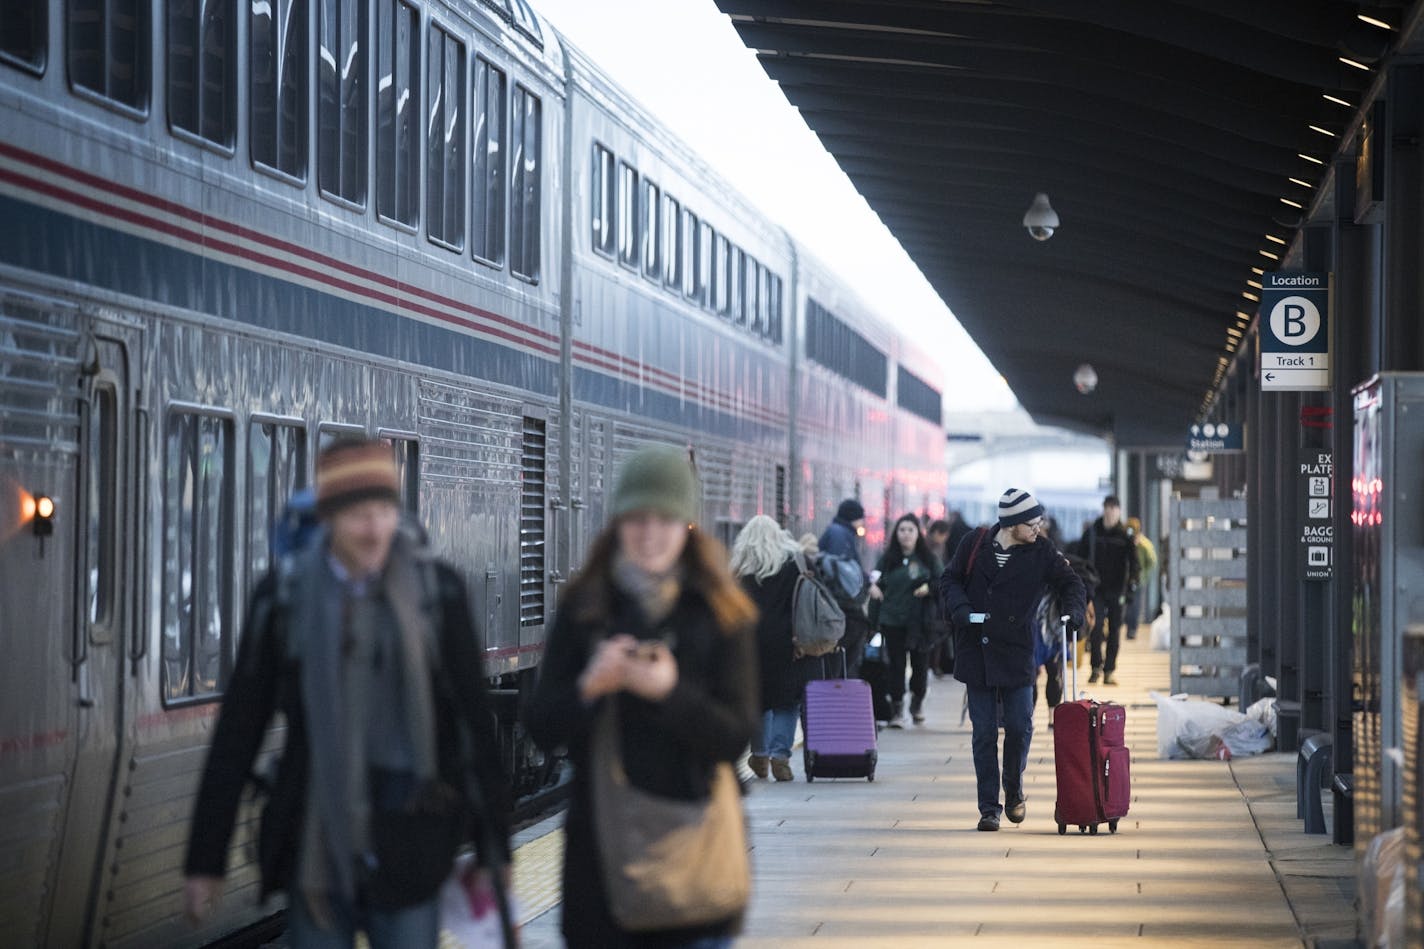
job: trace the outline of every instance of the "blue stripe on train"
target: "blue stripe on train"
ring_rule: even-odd
[[[154,241],[125,233],[0,194],[0,262],[182,309],[463,375],[552,397],[558,392],[557,361],[419,321]],[[770,431],[768,426],[599,372],[576,368],[573,394],[576,399],[724,437],[745,437]]]

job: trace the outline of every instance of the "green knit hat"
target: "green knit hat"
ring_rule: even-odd
[[[690,523],[696,521],[699,495],[698,485],[685,450],[665,445],[654,445],[640,449],[627,459],[619,474],[612,499],[611,516],[615,518],[641,510],[649,510]]]

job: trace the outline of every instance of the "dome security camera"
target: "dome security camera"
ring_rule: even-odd
[[[1046,194],[1041,192],[1036,194],[1023,219],[1023,225],[1031,237],[1040,242],[1045,241],[1052,237],[1060,223],[1059,216],[1050,205]]]

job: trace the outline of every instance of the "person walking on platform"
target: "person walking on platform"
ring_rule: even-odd
[[[888,663],[887,680],[891,705],[890,728],[904,728],[904,702],[907,657],[911,668],[909,713],[916,725],[924,722],[923,706],[927,688],[930,651],[934,645],[936,608],[934,590],[943,566],[931,552],[915,515],[905,514],[896,522],[891,538],[877,564],[875,585],[883,595],[871,602],[869,619],[871,628],[879,631],[884,639]]]
[[[836,515],[818,540],[822,557],[831,557],[843,562],[850,571],[860,575],[861,585],[859,590],[852,592],[840,584],[832,584],[831,588],[844,612],[846,623],[845,633],[841,643],[846,653],[847,674],[852,677],[858,675],[869,629],[865,606],[868,597],[873,599],[880,595],[879,590],[870,584],[860,557],[860,539],[864,534],[865,513],[862,505],[856,499],[848,498],[841,502]]]
[[[568,946],[598,949],[622,947],[727,946],[740,925],[750,887],[740,797],[731,765],[760,730],[754,605],[727,569],[725,550],[695,526],[698,487],[685,451],[661,446],[639,449],[620,470],[610,502],[611,523],[594,539],[584,566],[561,598],[527,717],[530,736],[548,752],[565,746],[575,769],[566,821],[561,929]],[[690,832],[685,835],[709,846],[730,843],[719,859],[684,847],[633,855],[625,849],[656,833],[654,823],[670,810],[703,814],[728,831],[713,838]],[[678,913],[659,912],[640,887],[688,883],[680,892],[693,900]],[[638,876],[624,871],[635,862],[652,869]],[[717,886],[709,885],[699,874],[715,874]],[[631,822],[643,822],[642,833],[631,833]],[[652,804],[630,809],[630,800]]]
[[[1011,487],[998,500],[998,530],[979,529],[965,538],[940,578],[939,593],[943,609],[952,620],[956,638],[955,677],[966,685],[976,777],[980,831],[998,831],[1001,813],[1017,824],[1025,820],[1026,804],[1023,781],[1032,733],[1033,689],[1036,676],[1034,607],[1046,589],[1055,593],[1072,629],[1082,628],[1085,609],[1084,586],[1063,555],[1039,531],[1043,521],[1043,508],[1029,492]],[[997,759],[1001,708],[1004,733],[1002,774]],[[1000,804],[1001,783],[1005,802]]]
[[[1117,684],[1113,676],[1120,647],[1125,600],[1129,592],[1136,593],[1139,576],[1139,564],[1135,547],[1121,519],[1121,505],[1117,496],[1109,495],[1103,501],[1103,515],[1087,527],[1080,542],[1081,553],[1095,568],[1099,576],[1099,583],[1095,597],[1096,621],[1090,636],[1091,661],[1092,666],[1089,683]]]
[[[756,515],[742,528],[733,546],[730,568],[760,613],[756,628],[762,726],[751,742],[750,769],[759,778],[773,777],[778,781],[794,780],[790,762],[806,671],[795,655],[793,636],[793,602],[800,571],[797,561],[802,547],[770,516]]]
[[[1132,538],[1138,566],[1138,583],[1134,586],[1129,586],[1124,609],[1124,621],[1126,636],[1129,640],[1136,638],[1138,627],[1141,621],[1142,604],[1148,598],[1142,594],[1143,589],[1151,590],[1150,578],[1157,565],[1158,559],[1156,550],[1150,539],[1143,535],[1140,519],[1134,516],[1126,520],[1128,534]]]
[[[506,878],[510,861],[508,783],[502,770],[479,641],[459,574],[431,556],[414,530],[401,529],[398,470],[388,443],[351,438],[323,450],[316,469],[316,509],[323,526],[305,547],[290,555],[258,584],[253,596],[195,803],[185,865],[185,910],[199,922],[211,912],[218,897],[239,801],[271,719],[279,710],[286,717],[285,745],[263,816],[259,848],[262,895],[284,889],[288,896],[288,940],[293,949],[351,947],[358,929],[366,931],[373,949],[436,949],[439,931],[437,894],[472,826],[480,869],[469,885],[491,889],[495,872]]]

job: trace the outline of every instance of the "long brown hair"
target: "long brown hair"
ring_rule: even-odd
[[[730,634],[753,623],[757,616],[756,607],[729,572],[727,551],[722,544],[694,526],[689,528],[688,538],[679,560],[683,569],[685,587],[699,593],[710,607],[721,631]],[[599,534],[590,547],[585,565],[573,578],[563,600],[580,622],[599,623],[610,619],[612,611],[613,566],[618,550],[617,525],[616,519]]]

